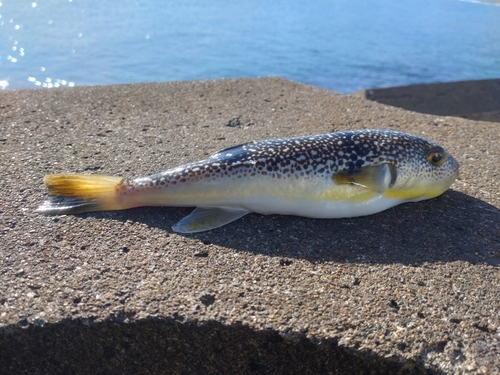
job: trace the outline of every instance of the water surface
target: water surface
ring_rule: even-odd
[[[241,77],[279,76],[345,93],[364,88],[473,79],[496,78],[500,77],[500,8],[495,1],[487,2],[448,0],[314,0],[306,2],[295,0],[251,0],[243,2],[219,0],[151,0],[147,1],[99,0],[0,0],[0,85],[9,89],[82,85],[98,85],[124,83]]]

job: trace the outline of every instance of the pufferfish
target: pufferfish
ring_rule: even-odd
[[[291,215],[325,219],[354,217],[374,214],[405,202],[414,202],[436,197],[445,192],[458,176],[459,164],[451,155],[434,142],[406,133],[383,130],[359,130],[291,138],[266,140],[236,145],[217,152],[207,159],[186,164],[147,177],[127,178],[100,175],[58,174],[45,176],[44,180],[49,192],[48,198],[36,211],[48,215],[75,214],[94,211],[121,210],[143,206],[188,206],[197,208],[172,227],[175,232],[186,233],[202,232],[223,226],[240,218],[249,213]]]

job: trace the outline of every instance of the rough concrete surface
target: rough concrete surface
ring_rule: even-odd
[[[435,374],[500,373],[500,179],[499,124],[421,114],[276,78],[249,79],[12,91],[0,92],[0,169],[2,178],[0,204],[0,373],[50,374],[71,373],[275,374],[280,373]],[[220,229],[192,235],[173,234],[171,226],[192,210],[185,208],[148,208],[47,218],[33,212],[45,197],[44,174],[66,172],[136,176],[149,174],[204,157],[221,148],[246,141],[364,128],[396,129],[433,139],[452,153],[461,163],[461,176],[447,193],[433,200],[402,205],[373,216],[338,220],[317,220],[297,217],[249,215]]]

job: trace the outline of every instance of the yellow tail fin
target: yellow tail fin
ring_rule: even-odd
[[[119,210],[128,208],[123,205],[120,201],[118,191],[124,179],[120,177],[96,175],[62,174],[46,175],[44,180],[49,192],[49,197],[36,211],[48,215],[76,214],[84,212],[108,210]]]

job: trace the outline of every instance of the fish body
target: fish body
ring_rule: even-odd
[[[299,137],[252,142],[227,148],[203,160],[179,166],[158,174],[137,178],[127,178],[93,175],[49,175],[44,178],[49,191],[49,199],[37,210],[48,215],[69,214],[105,210],[119,210],[142,206],[192,206],[197,208],[173,227],[175,231],[186,233],[204,231],[224,225],[249,213],[293,215],[317,218],[337,218],[370,215],[404,202],[413,202],[436,197],[448,189],[458,175],[458,162],[440,146],[428,140],[401,132],[378,130],[361,130]]]

